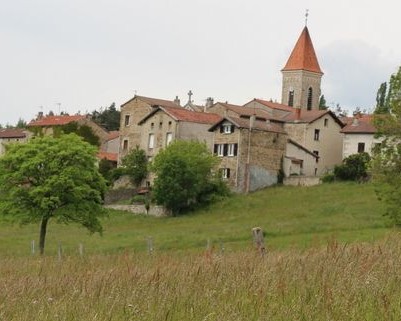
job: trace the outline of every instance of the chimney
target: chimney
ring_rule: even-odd
[[[206,100],[206,104],[205,107],[207,108],[211,107],[214,103],[214,99],[212,97],[208,97]]]
[[[177,95],[174,100],[174,103],[179,106],[181,107],[180,102],[180,100]]]
[[[358,126],[359,124],[359,119],[357,118],[360,118],[355,116],[352,121],[352,126]]]

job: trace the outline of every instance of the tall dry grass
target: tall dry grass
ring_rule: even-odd
[[[0,263],[0,320],[10,321],[37,320],[153,320],[286,320],[401,320],[401,240],[398,234],[380,243],[346,245],[331,241],[327,246],[305,250],[290,250],[271,252],[262,257],[252,250],[240,253],[224,254],[209,252],[199,255],[184,256],[155,253],[152,257],[141,254],[126,253],[122,255],[79,257],[67,257],[60,260],[48,257],[14,258],[3,259]]]

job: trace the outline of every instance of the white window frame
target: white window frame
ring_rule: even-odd
[[[153,149],[155,144],[155,135],[152,133],[149,134],[148,143],[148,147],[149,149]]]
[[[224,144],[218,144],[217,147],[217,156],[222,157],[224,156]]]
[[[223,125],[223,132],[224,134],[228,134],[232,133],[232,131],[231,124],[225,124],[227,125]]]
[[[167,146],[171,143],[173,139],[173,135],[172,132],[167,132],[166,135],[166,146]]]
[[[124,121],[125,127],[128,127],[130,124],[131,118],[129,114],[125,115]]]
[[[227,156],[235,156],[235,145],[233,142],[232,144],[228,144],[227,152]]]
[[[227,179],[229,178],[228,173],[229,173],[229,169],[227,168],[223,168],[222,171],[222,177],[223,179]]]

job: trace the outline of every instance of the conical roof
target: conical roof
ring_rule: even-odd
[[[323,74],[320,68],[315,51],[313,45],[312,41],[309,34],[308,28],[305,26],[285,66],[282,70],[283,71],[300,70],[304,70],[318,73]]]

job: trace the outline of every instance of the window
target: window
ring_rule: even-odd
[[[123,141],[123,150],[127,150],[128,148],[128,141],[129,140],[125,139]]]
[[[228,144],[227,151],[227,156],[237,156],[237,144]]]
[[[151,149],[155,148],[154,147],[154,134],[149,134],[148,144],[148,148]]]
[[[319,157],[319,152],[315,150],[313,152],[317,157],[318,155]],[[316,163],[318,163],[319,159],[318,157],[316,159]]]
[[[229,134],[234,132],[234,125],[229,124],[225,124],[220,127],[220,133]]]
[[[307,110],[311,110],[312,108],[313,91],[312,87],[309,87],[308,91],[307,104]]]
[[[173,136],[172,138],[172,133],[170,132],[169,131],[166,135],[166,146],[167,146],[171,143]]]
[[[159,129],[162,129],[162,124],[164,123],[160,122],[159,125]]]
[[[326,117],[324,120],[324,126],[327,127],[328,127],[328,120]]]
[[[153,158],[152,156],[147,156],[147,159],[148,163],[152,162]]]
[[[314,132],[314,139],[315,141],[319,141],[320,131],[319,129],[315,129]]]
[[[365,143],[361,142],[359,142],[358,145],[358,153],[362,153],[365,152]]]
[[[223,168],[222,171],[222,178],[225,179],[226,179],[230,178],[230,169],[228,168]]]
[[[125,115],[125,121],[124,122],[125,126],[129,126],[130,122],[130,115]]]
[[[217,156],[224,156],[224,144],[218,144],[216,145],[217,147]]]
[[[288,101],[288,106],[289,106],[293,107],[294,103],[294,91],[292,88],[289,92]]]
[[[154,128],[154,123],[152,122],[150,126],[151,130],[155,129]]]
[[[170,130],[172,123],[172,121],[169,121],[168,123],[168,127]]]

